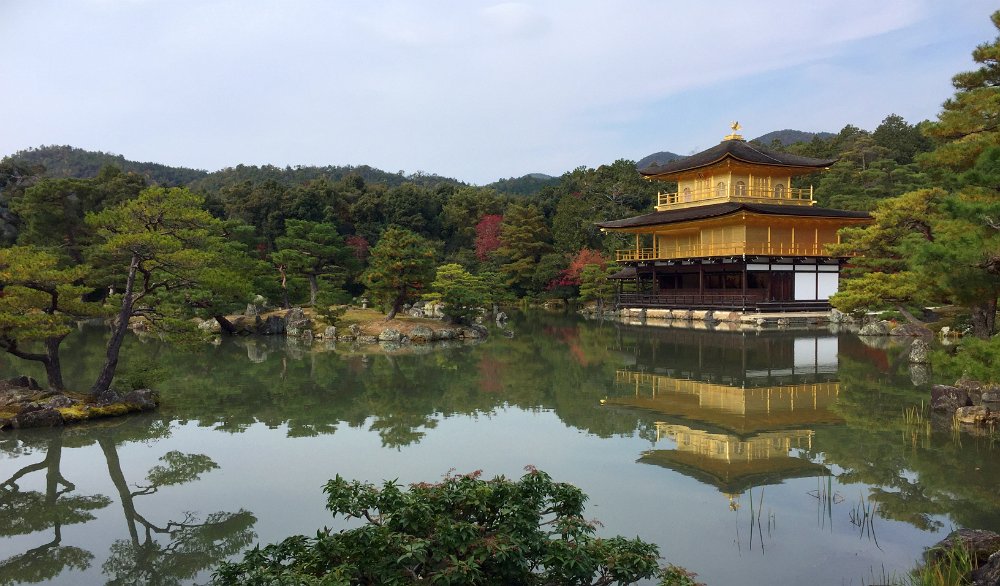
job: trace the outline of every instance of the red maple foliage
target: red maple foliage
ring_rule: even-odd
[[[594,264],[603,268],[607,266],[608,260],[598,251],[593,249],[583,248],[571,260],[568,268],[562,271],[558,277],[550,282],[547,287],[550,290],[560,286],[576,286],[580,285],[580,276],[582,271],[585,266]]]
[[[477,258],[481,261],[486,260],[490,253],[491,253],[500,247],[500,226],[503,220],[503,215],[484,215],[475,228],[476,235],[475,240],[475,250]]]
[[[353,249],[355,257],[362,262],[366,260],[369,254],[369,250],[370,246],[367,240],[363,236],[357,235],[350,235],[345,240],[345,244]]]

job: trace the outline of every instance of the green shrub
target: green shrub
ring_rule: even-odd
[[[441,483],[417,483],[406,489],[391,481],[380,486],[337,478],[326,483],[327,507],[333,514],[365,521],[361,527],[342,531],[320,530],[315,537],[297,536],[248,552],[241,562],[223,564],[214,576],[215,584],[240,586],[264,584],[411,584],[419,582],[448,585],[505,584],[534,585],[577,584],[631,584],[641,579],[658,578],[663,585],[694,586],[693,575],[675,566],[659,568],[658,546],[637,539],[595,537],[595,523],[583,519],[584,492],[569,484],[553,482],[546,473],[531,468],[518,482],[501,477],[483,481],[478,473],[445,477]]]
[[[963,376],[983,382],[1000,383],[1000,335],[986,340],[967,335],[951,352],[940,351],[932,353],[932,364],[935,370],[950,379],[956,379]]]

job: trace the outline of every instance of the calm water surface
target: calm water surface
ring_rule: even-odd
[[[344,348],[311,352],[277,339],[239,339],[189,355],[151,340],[129,339],[124,370],[137,378],[147,366],[158,368],[163,404],[158,413],[59,430],[34,430],[0,436],[0,584],[183,584],[207,582],[216,563],[254,545],[338,524],[325,512],[321,486],[336,474],[365,480],[434,481],[450,470],[517,477],[531,464],[589,493],[588,515],[601,521],[606,534],[638,535],[659,545],[666,559],[694,570],[707,584],[872,584],[910,568],[923,550],[958,525],[1000,530],[1000,446],[990,440],[932,430],[919,412],[928,395],[927,383],[916,385],[899,348],[871,348],[852,335],[826,331],[745,333],[638,327],[535,314],[515,318],[513,339],[495,334],[485,343],[418,354],[363,354]],[[103,351],[101,330],[76,333],[64,346],[68,382],[84,386],[95,374]],[[2,356],[0,374],[26,371],[23,364]]]

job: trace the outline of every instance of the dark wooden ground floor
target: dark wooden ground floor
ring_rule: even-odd
[[[728,261],[688,261],[672,263],[639,263],[628,267],[613,277],[618,283],[616,301],[617,307],[638,307],[684,309],[720,309],[750,311],[817,311],[829,309],[829,298],[838,288],[840,263],[838,259],[755,259],[751,262],[732,259]]]

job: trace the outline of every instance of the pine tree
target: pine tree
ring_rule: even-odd
[[[378,242],[371,250],[370,265],[362,276],[362,280],[377,300],[389,304],[390,308],[385,321],[392,320],[408,299],[414,298],[433,280],[435,251],[428,240],[406,229],[393,226],[385,230]]]
[[[333,287],[338,287],[343,284],[349,271],[354,265],[353,251],[347,247],[333,224],[290,219],[285,222],[286,234],[275,239],[279,250],[272,255],[272,262],[288,272],[306,277],[310,287],[310,305],[315,306],[321,278]]]
[[[64,390],[59,353],[60,342],[72,331],[77,320],[102,314],[100,304],[82,301],[83,295],[91,290],[79,284],[90,270],[84,264],[69,268],[60,267],[58,256],[34,247],[15,246],[8,248],[0,248],[0,348],[18,358],[42,363],[45,368],[49,387],[56,390]],[[34,351],[33,347],[39,345],[42,351]]]
[[[245,303],[250,295],[251,265],[245,247],[226,238],[225,224],[203,209],[204,199],[186,189],[153,187],[145,190],[137,198],[86,217],[87,223],[94,231],[97,242],[91,249],[91,258],[104,267],[104,275],[121,294],[111,298],[117,304],[116,317],[107,347],[105,364],[89,392],[98,395],[109,388],[117,367],[120,349],[131,318],[142,315],[154,329],[165,334],[189,334],[192,326],[187,318],[196,312],[200,304],[208,304],[215,308],[223,307],[225,301]]]
[[[537,264],[542,255],[550,251],[549,234],[543,215],[534,205],[514,204],[508,208],[500,227],[500,236],[501,246],[497,252],[505,261],[500,270],[507,276],[507,285],[518,288],[523,292],[529,287]]]
[[[982,66],[976,70],[957,74],[951,79],[957,93],[945,102],[937,121],[926,125],[924,132],[941,144],[925,161],[958,172],[972,168],[982,152],[991,146],[1000,144],[1000,35],[991,42],[979,45],[972,53],[973,59]],[[994,26],[1000,30],[1000,10],[990,16]]]

